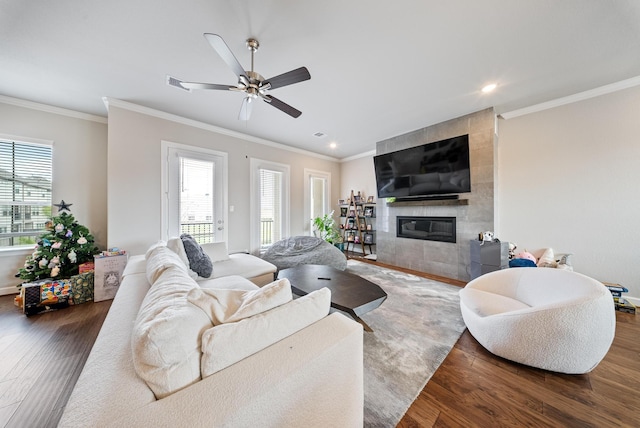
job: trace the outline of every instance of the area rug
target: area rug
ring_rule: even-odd
[[[458,287],[354,260],[349,260],[347,271],[358,275],[380,286],[389,295],[380,307],[360,317],[372,328],[373,333],[364,332],[364,427],[395,427],[431,377],[453,347],[465,328],[459,308]]]

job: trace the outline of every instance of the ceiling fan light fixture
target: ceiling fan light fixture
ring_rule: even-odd
[[[204,36],[211,46],[238,78],[236,86],[208,83],[188,82],[167,78],[167,84],[186,90],[201,89],[226,90],[240,92],[244,92],[246,95],[243,101],[239,118],[241,120],[248,120],[251,112],[252,100],[260,98],[270,105],[294,118],[298,118],[302,113],[288,104],[270,95],[267,91],[301,82],[312,78],[307,68],[303,67],[266,79],[254,70],[254,53],[259,49],[259,43],[256,39],[250,38],[246,40],[247,47],[251,52],[251,70],[245,70],[224,41],[220,35],[205,32]]]

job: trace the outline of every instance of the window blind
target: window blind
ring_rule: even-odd
[[[264,248],[283,238],[282,237],[282,176],[282,172],[265,169],[260,169],[260,221],[261,247]]]
[[[34,244],[37,238],[45,228],[45,223],[51,218],[52,190],[52,146],[12,141],[0,140],[0,247],[10,247]]]

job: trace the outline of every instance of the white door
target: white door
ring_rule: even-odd
[[[200,244],[214,242],[227,241],[226,221],[227,185],[227,154],[220,152],[172,143],[163,144],[163,152],[166,156],[166,182],[164,187],[165,201],[163,225],[163,239],[179,236],[184,233],[191,234]]]

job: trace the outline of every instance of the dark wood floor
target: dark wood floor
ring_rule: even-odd
[[[95,303],[91,302],[52,312],[25,317],[13,303],[13,296],[0,296],[0,426],[13,427],[55,427],[60,419],[62,411],[76,382],[112,301]]]
[[[576,376],[556,374],[519,365],[494,356],[482,348],[469,333],[465,332],[401,421],[398,427],[499,427],[504,426],[561,427],[640,427],[640,317],[618,312],[616,337],[609,353],[596,369],[589,374]],[[0,296],[0,426],[21,427],[56,427],[62,410],[75,383],[110,305],[110,301],[85,304],[27,318],[12,304],[13,296]],[[421,275],[432,279],[447,280],[429,275]],[[447,281],[456,285],[463,285],[458,281]]]

